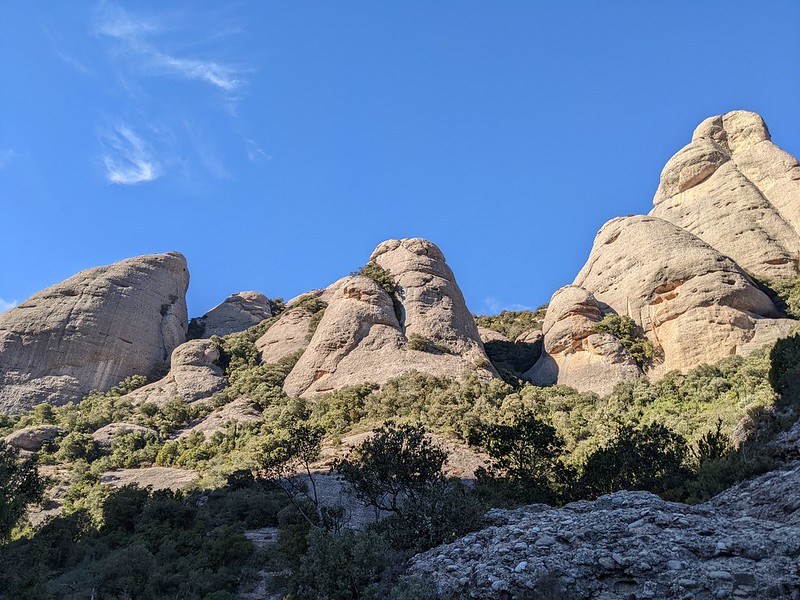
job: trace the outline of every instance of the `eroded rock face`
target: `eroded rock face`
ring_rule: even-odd
[[[440,248],[428,241],[418,237],[400,240],[388,240],[379,245],[369,258],[391,274],[398,285],[400,300],[402,304],[402,324],[407,336],[418,334],[450,352],[474,360],[486,359],[474,319],[468,310],[462,294]]]
[[[643,374],[633,357],[613,336],[607,333],[596,333],[594,329],[604,316],[603,309],[593,295],[582,287],[571,285],[559,289],[552,297],[543,325],[544,351],[538,361],[524,376],[536,385],[544,386],[556,384],[568,385],[582,391],[592,391],[601,395],[609,393],[618,382],[634,380]]]
[[[734,111],[727,114],[706,119],[695,131],[691,142],[672,157],[663,170],[651,214],[676,224],[700,238],[756,276],[768,279],[792,278],[798,275],[798,256],[800,249],[800,168],[796,159],[773,144],[764,121],[754,112]]]
[[[771,300],[759,290],[735,262],[690,233],[666,221],[653,217],[637,216],[610,220],[598,233],[588,260],[573,283],[594,295],[598,304],[633,319],[652,343],[660,357],[649,372],[650,377],[658,377],[671,369],[686,370],[704,363],[712,363],[732,354],[745,354],[790,333],[794,321],[776,318],[777,311]],[[577,338],[568,325],[566,334],[545,331],[545,346],[561,345],[554,340]]]
[[[263,320],[273,316],[271,304],[268,298],[259,292],[251,291],[235,293],[220,304],[208,311],[204,316],[197,319],[203,329],[202,337],[209,338],[214,335],[223,336],[242,331],[259,323]]]
[[[207,398],[226,387],[227,380],[222,369],[218,364],[220,357],[219,351],[211,340],[191,340],[176,348],[172,354],[170,372],[162,379],[130,392],[126,397],[135,403],[143,403],[147,402],[164,405],[174,400],[180,400],[191,402]]]
[[[442,598],[506,599],[511,598],[633,598],[709,599],[716,598],[800,598],[800,576],[795,558],[800,550],[800,528],[785,523],[718,511],[714,506],[690,506],[664,501],[647,492],[618,492],[595,500],[576,502],[559,509],[537,504],[512,511],[492,510],[487,515],[492,526],[412,558],[411,573],[431,576]]]
[[[185,259],[179,252],[140,256],[106,266],[89,269],[36,294],[18,306],[0,315],[0,412],[16,413],[42,402],[58,405],[79,400],[92,389],[106,391],[126,377],[139,374],[146,375],[168,360],[173,349],[185,340],[187,325],[185,297],[189,276]]]
[[[394,299],[373,280],[359,276],[339,280],[326,310],[305,352],[285,381],[284,388],[288,395],[309,395],[367,382],[383,383],[393,377],[415,370],[432,375],[459,378],[467,371],[486,377],[497,376],[483,349],[476,326],[440,250],[430,242],[416,238],[407,240],[391,240],[380,245],[370,258],[393,276],[399,287],[398,299]]]

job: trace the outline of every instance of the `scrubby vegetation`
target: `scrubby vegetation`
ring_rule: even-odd
[[[607,333],[613,335],[624,348],[628,350],[634,360],[643,371],[647,370],[655,355],[652,343],[645,337],[636,323],[630,317],[613,314],[609,314],[594,326],[595,333]]]
[[[620,385],[606,398],[560,386],[546,388],[470,377],[458,382],[411,372],[379,386],[368,384],[336,391],[308,401],[286,397],[281,385],[300,354],[287,357],[275,364],[261,364],[253,342],[278,320],[274,317],[244,332],[215,339],[230,385],[204,403],[132,404],[125,394],[146,382],[133,377],[105,394],[93,393],[79,403],[56,407],[40,404],[24,416],[0,418],[0,435],[30,425],[47,424],[63,426],[65,433],[36,455],[37,462],[70,466],[71,486],[61,499],[63,513],[38,528],[13,526],[37,494],[6,493],[18,503],[1,515],[10,537],[0,553],[0,598],[79,598],[93,589],[103,598],[226,598],[265,564],[290,576],[274,578],[294,598],[433,598],[429,582],[400,578],[404,562],[411,554],[451,540],[478,526],[485,508],[535,502],[558,504],[623,488],[650,490],[672,500],[700,502],[741,479],[769,468],[773,460],[764,443],[797,419],[800,405],[800,334],[745,358],[734,357],[681,374],[673,371],[655,383],[645,379]],[[359,499],[384,513],[385,519],[358,532],[348,528],[341,507],[325,505],[315,486],[315,466],[324,445],[334,446],[345,433],[375,430],[375,434],[334,464]],[[100,482],[101,473],[113,468],[134,468],[152,465],[193,469],[202,478],[193,491],[182,493],[111,487]],[[474,447],[488,455],[492,466],[478,471],[474,489],[447,478],[443,469],[446,453],[428,432]],[[215,432],[182,431],[215,409],[233,401],[244,402],[262,415],[251,422],[230,423]],[[264,553],[257,553],[242,532],[265,526],[280,528],[279,543]],[[131,423],[152,429],[126,433],[101,446],[91,434],[112,421]],[[642,341],[623,318],[605,319],[603,329],[635,349]],[[15,469],[30,470],[33,463],[8,454],[0,480]],[[316,298],[305,298],[294,307],[321,315],[326,305]],[[22,572],[13,566],[24,562],[32,566]]]
[[[509,341],[514,341],[523,333],[530,330],[541,330],[548,305],[542,305],[534,311],[509,311],[505,310],[497,315],[475,315],[475,321],[478,326],[493,330],[498,332],[505,336]]]

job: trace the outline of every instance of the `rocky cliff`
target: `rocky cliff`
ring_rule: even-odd
[[[392,294],[369,277],[355,276],[338,281],[322,318],[302,356],[285,381],[286,394],[306,396],[361,383],[383,383],[391,378],[410,371],[417,371],[433,375],[460,378],[466,372],[476,372],[483,377],[494,377],[496,373],[484,351],[476,325],[441,251],[433,243],[417,238],[383,242],[371,256],[370,261],[391,276],[396,286]]]
[[[664,167],[651,215],[612,219],[600,229],[586,263],[571,285],[555,293],[544,324],[544,353],[525,376],[539,386],[559,383],[602,394],[609,392],[617,382],[634,379],[642,374],[611,335],[597,333],[594,328],[601,318],[612,313],[632,318],[656,354],[646,367],[649,378],[658,378],[672,369],[685,370],[735,354],[745,355],[788,334],[797,322],[784,317],[752,276],[772,281],[797,277],[800,246],[800,167],[795,159],[773,144],[761,116],[743,110],[708,118],[696,129],[691,143],[679,151]]]
[[[168,362],[171,352],[186,339],[187,315],[185,297],[189,276],[185,258],[178,253],[139,256],[106,266],[89,269],[38,293],[0,316],[0,412],[18,413],[40,402],[59,404],[79,399],[92,389],[106,390],[128,376],[151,373],[153,369]]]

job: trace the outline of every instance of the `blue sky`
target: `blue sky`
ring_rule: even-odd
[[[327,284],[364,264],[373,248],[383,239],[416,236],[429,238],[443,249],[474,313],[540,306],[559,286],[570,283],[586,258],[597,230],[610,217],[649,212],[661,168],[703,118],[741,107],[762,113],[778,146],[800,156],[800,2],[673,1],[631,2],[348,1],[264,2],[3,2],[0,13],[0,310],[85,268],[140,254],[176,250],[186,254],[192,278],[188,295],[190,315],[200,315],[235,291],[251,289],[286,298]]]

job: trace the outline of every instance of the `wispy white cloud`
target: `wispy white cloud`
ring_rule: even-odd
[[[0,150],[0,170],[5,169],[12,160],[18,156],[18,155],[14,150],[10,149]]]
[[[4,312],[18,305],[19,302],[15,300],[11,300],[11,301],[0,298],[0,313]]]
[[[130,185],[156,180],[162,173],[162,168],[158,160],[154,156],[150,145],[125,124],[119,123],[104,130],[99,136],[103,151],[101,158],[106,170],[106,177],[109,182],[122,185]]]
[[[265,153],[259,146],[255,140],[249,138],[245,138],[247,155],[249,160],[254,163],[261,163],[266,162],[272,159],[272,156]]]
[[[135,15],[113,4],[107,4],[97,26],[97,33],[116,40],[120,43],[120,49],[126,57],[134,61],[140,70],[154,74],[173,75],[182,79],[203,81],[223,91],[230,92],[244,84],[243,75],[245,69],[217,60],[186,56],[182,57],[159,48],[152,38],[166,30],[166,26],[152,17]]]
[[[487,297],[484,301],[484,303],[486,314],[497,314],[505,310],[508,311],[526,311],[533,310],[533,307],[517,303],[511,303],[503,302],[494,297]]]

